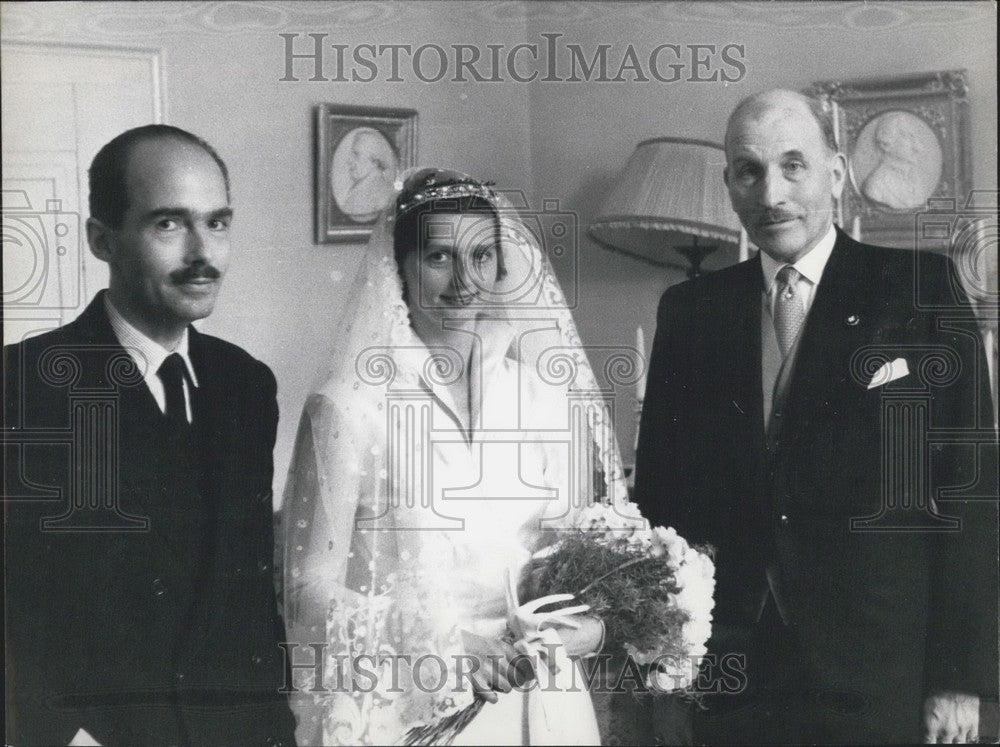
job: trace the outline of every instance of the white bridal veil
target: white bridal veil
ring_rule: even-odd
[[[466,563],[456,560],[455,536],[497,555],[497,567],[554,539],[568,516],[595,501],[625,502],[626,490],[608,408],[585,353],[563,293],[530,220],[523,220],[505,197],[484,185],[456,172],[423,169],[397,182],[397,197],[375,225],[362,267],[344,306],[351,319],[335,331],[332,360],[304,407],[285,496],[285,617],[299,663],[322,651],[324,683],[317,683],[313,669],[295,668],[295,683],[304,691],[293,698],[300,721],[300,739],[339,743],[394,742],[411,727],[430,724],[472,702],[470,690],[452,686],[452,664],[462,652],[460,631],[498,614],[480,588],[496,571],[486,551]],[[500,413],[499,425],[460,444],[467,454],[486,455],[485,441],[524,460],[541,449],[549,463],[559,462],[561,489],[531,538],[504,523],[505,507],[516,503],[490,504],[491,519],[480,540],[464,517],[476,498],[491,500],[485,480],[439,488],[442,469],[435,438],[457,440],[434,419],[433,396],[447,397],[447,382],[465,374],[465,362],[449,348],[427,348],[412,330],[393,248],[395,218],[418,205],[470,196],[484,198],[500,216],[502,257],[507,273],[478,310],[474,312],[480,365],[473,367],[473,389],[491,384],[481,376],[495,358],[515,372],[516,399]],[[533,495],[545,487],[522,482],[520,488]],[[623,358],[609,363],[626,370],[636,362]],[[417,672],[420,658],[436,665]],[[399,666],[403,653],[411,664]],[[309,692],[322,684],[327,692]]]

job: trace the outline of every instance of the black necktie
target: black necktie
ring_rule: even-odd
[[[157,373],[164,385],[166,398],[166,416],[173,424],[188,425],[185,395],[183,385],[183,380],[187,373],[185,364],[179,353],[173,353],[168,356],[161,365]]]

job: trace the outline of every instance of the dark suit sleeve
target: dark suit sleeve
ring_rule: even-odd
[[[929,693],[952,690],[997,699],[998,665],[997,591],[998,585],[997,449],[994,432],[990,444],[993,419],[989,381],[984,351],[967,298],[957,282],[953,266],[931,256],[932,267],[921,275],[937,279],[930,295],[934,305],[948,310],[934,314],[930,340],[956,353],[960,368],[954,381],[935,388],[932,429],[951,429],[956,433],[955,443],[936,444],[932,449],[931,466],[934,484],[945,489],[936,497],[940,513],[960,518],[961,530],[932,537],[931,597],[926,682]],[[948,499],[947,486],[964,486],[958,493],[971,499]],[[961,437],[961,433],[979,433],[979,443]]]
[[[275,611],[279,608],[274,584],[273,563],[275,548],[273,500],[273,484],[274,476],[273,457],[279,414],[276,396],[277,388],[275,377],[269,368],[262,365],[262,413],[264,442],[262,446],[262,471],[259,495],[267,495],[267,500],[262,500],[260,523],[262,535],[260,545],[261,557],[259,567],[272,569],[266,578],[270,582]],[[276,640],[285,641],[285,629],[279,614],[276,619]]]
[[[653,525],[674,526],[683,532],[676,512],[681,507],[667,506],[668,469],[671,462],[667,455],[673,444],[671,433],[674,417],[671,408],[684,393],[673,391],[679,376],[674,366],[684,358],[680,351],[674,350],[672,328],[677,321],[674,311],[680,306],[672,302],[678,291],[670,287],[663,295],[658,306],[656,331],[650,358],[636,453],[635,500],[644,515]]]
[[[262,479],[266,490],[273,490],[273,450],[275,445],[279,413],[277,401],[277,383],[272,371],[265,365],[261,363],[261,393],[262,411],[261,415],[264,426],[264,440],[263,449],[267,456],[263,463],[264,467]]]
[[[274,586],[273,563],[275,545],[273,505],[273,480],[274,476],[273,455],[279,415],[276,396],[277,386],[274,375],[266,365],[259,363],[257,400],[260,408],[261,426],[258,483],[254,492],[258,499],[254,517],[258,535],[256,546],[259,554],[258,567],[261,571],[259,583],[267,586],[267,596],[274,601],[272,607],[276,610],[275,633],[276,641],[285,641],[285,631],[278,610],[276,591]]]
[[[273,612],[273,632],[275,665],[272,669],[271,680],[283,686],[292,680],[289,665],[277,644],[288,640],[283,618],[279,611],[273,567],[275,547],[273,501],[273,451],[275,446],[279,412],[277,401],[277,384],[271,369],[261,363],[261,416],[263,424],[263,440],[261,458],[262,470],[259,496],[267,496],[267,500],[261,500],[258,521],[260,537],[257,545],[260,553],[258,568],[262,570],[259,582],[267,587],[262,592],[267,598],[269,607]],[[281,695],[275,714],[276,721],[275,728],[285,745],[294,745],[295,720],[289,707],[285,696]]]
[[[673,527],[684,536],[695,541],[705,541],[692,521],[696,509],[687,490],[677,490],[677,450],[684,448],[682,409],[687,399],[686,383],[688,354],[684,341],[685,312],[691,305],[683,300],[684,288],[673,286],[662,295],[658,308],[656,330],[650,357],[637,448],[634,498],[644,516],[652,525]],[[671,695],[640,701],[633,716],[639,733],[647,727],[662,743],[693,744],[692,709],[681,697]]]
[[[81,674],[72,670],[83,660],[77,637],[61,632],[60,626],[72,624],[59,606],[66,593],[58,585],[62,578],[60,562],[70,564],[81,559],[67,554],[64,545],[59,552],[53,553],[39,527],[42,516],[55,512],[52,501],[11,500],[12,496],[23,496],[31,490],[22,481],[25,468],[24,450],[16,441],[18,431],[38,423],[27,422],[23,399],[24,391],[41,391],[37,377],[31,379],[37,368],[37,355],[24,344],[4,347],[3,387],[4,471],[4,610],[6,743],[21,745],[67,744],[81,727],[97,731],[81,714],[67,711],[58,704],[62,694],[80,689]]]

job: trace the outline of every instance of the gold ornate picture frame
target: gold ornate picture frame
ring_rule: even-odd
[[[971,192],[971,160],[967,83],[964,69],[883,78],[817,82],[806,90],[830,107],[839,144],[848,161],[847,179],[838,210],[838,223],[848,231],[859,227],[863,240],[876,244],[905,247],[914,245],[916,216],[944,200],[964,206]]]

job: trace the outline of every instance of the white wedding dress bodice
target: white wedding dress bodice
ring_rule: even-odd
[[[464,429],[451,393],[428,350],[420,345],[393,351],[397,371],[422,372],[368,391],[359,386],[345,402],[315,394],[307,404],[286,501],[297,507],[287,550],[291,583],[285,609],[300,643],[324,638],[328,642],[326,675],[330,692],[293,698],[300,720],[300,741],[307,745],[320,734],[324,744],[397,742],[412,727],[437,720],[473,702],[469,682],[461,677],[462,629],[491,639],[503,634],[506,624],[505,571],[516,579],[534,552],[553,541],[593,497],[594,470],[590,439],[574,433],[574,423],[587,422],[564,387],[544,381],[537,372],[504,355],[510,337],[488,344],[471,373],[474,421],[471,430]],[[482,710],[455,743],[596,742],[596,724],[586,691],[559,703],[559,728],[537,694],[511,692]],[[309,670],[298,670],[299,686],[314,684]],[[540,708],[549,724],[528,729],[531,717],[538,723]],[[356,672],[359,656],[375,676]]]

